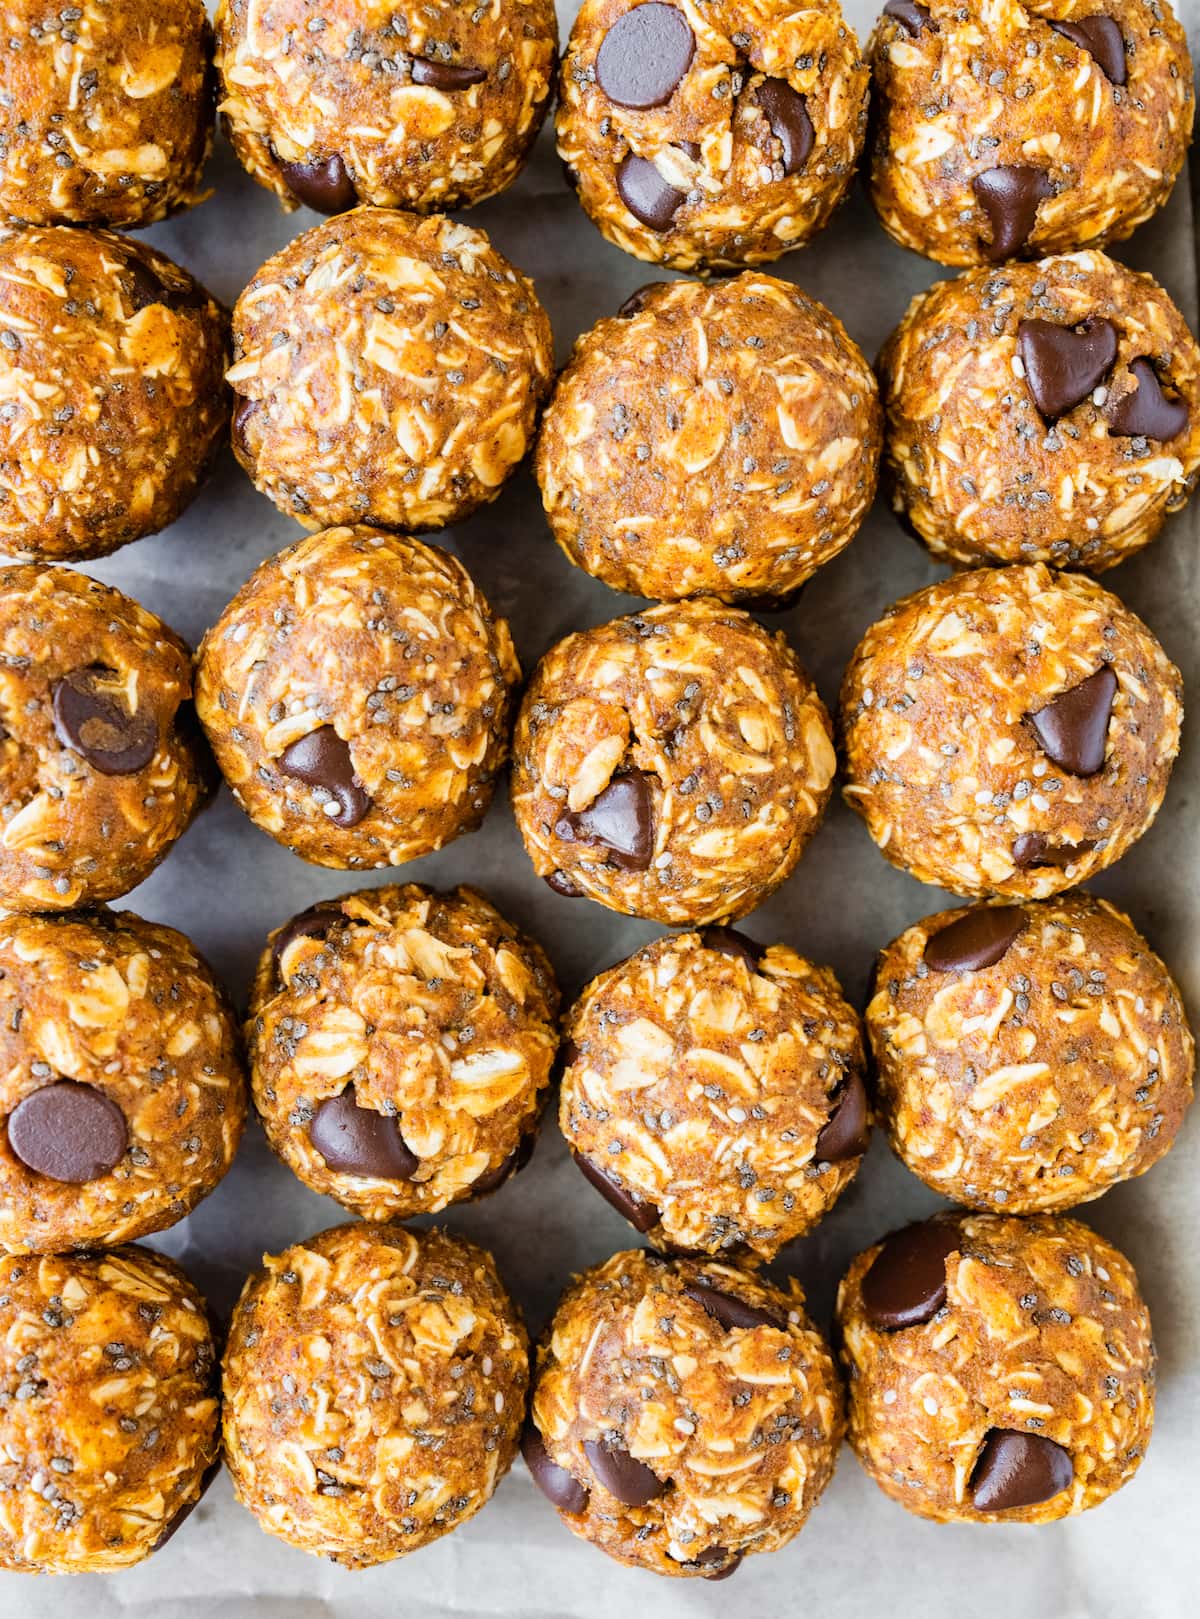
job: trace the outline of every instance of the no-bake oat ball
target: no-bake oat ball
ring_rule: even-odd
[[[270,1144],[305,1184],[370,1219],[406,1218],[492,1191],[523,1163],[531,1152],[558,1042],[558,991],[550,964],[538,944],[507,922],[482,896],[464,887],[445,894],[410,885],[369,889],[304,910],[272,935],[252,985],[247,1035],[254,1100]]]
[[[957,564],[1042,561],[1058,567],[1102,572],[1152,541],[1168,514],[1186,504],[1200,467],[1200,350],[1173,302],[1149,275],[1133,273],[1097,251],[972,271],[918,295],[879,358],[888,420],[887,469],[893,506],[935,555]]]
[[[898,601],[863,637],[845,674],[841,698],[848,800],[888,860],[921,880],[960,894],[1044,898],[1083,881],[1112,864],[1148,829],[1161,805],[1180,740],[1182,697],[1179,673],[1145,625],[1110,593],[1082,575],[1055,574],[1040,564],[962,573]]]
[[[1148,1313],[1133,1268],[1113,1246],[1074,1219],[1041,1214],[1024,1220],[996,1215],[947,1215],[894,1233],[853,1260],[838,1290],[842,1358],[849,1374],[849,1440],[863,1466],[882,1490],[913,1513],[942,1522],[1048,1523],[1098,1505],[1134,1475],[1144,1455],[1153,1423],[1156,1356]]]
[[[411,1232],[400,1226],[362,1223],[333,1228],[264,1261],[265,1269],[249,1278],[233,1315],[223,1373],[225,1459],[238,1497],[265,1530],[301,1549],[359,1569],[390,1560],[424,1546],[474,1516],[512,1465],[524,1412],[529,1371],[526,1333],[488,1252],[442,1230]]]
[[[1123,239],[1165,203],[1185,159],[1194,117],[1192,70],[1185,34],[1166,0],[888,0],[867,50],[873,73],[873,139],[869,188],[882,225],[900,244],[948,265],[967,265],[1100,246]]]
[[[728,1265],[686,1259],[669,1262],[643,1251],[630,1250],[583,1274],[564,1295],[541,1345],[523,1453],[531,1474],[571,1530],[624,1564],[663,1574],[719,1579],[733,1573],[746,1555],[775,1550],[798,1534],[832,1475],[844,1428],[842,1391],[828,1348],[805,1314],[803,1292],[793,1279],[779,1287]]]
[[[213,120],[212,33],[202,0],[100,0],[61,9],[38,0],[7,0],[4,10],[5,49],[0,55],[0,215],[36,224],[97,224],[129,229],[150,225],[203,199],[201,173],[210,146]]]
[[[564,638],[545,655],[529,683],[513,737],[513,813],[536,871],[561,894],[586,896],[615,910],[671,924],[699,924],[739,918],[767,898],[793,870],[824,813],[836,766],[828,712],[783,635],[769,633],[745,613],[708,597],[659,606]]]
[[[106,231],[0,226],[0,548],[25,560],[75,560],[99,556],[169,525],[188,507],[208,471],[228,424],[228,399],[221,377],[227,361],[227,317],[220,305],[186,272],[146,245]]]
[[[221,769],[242,808],[259,827],[309,861],[326,866],[380,868],[403,863],[438,848],[481,823],[507,752],[510,702],[520,672],[506,621],[495,617],[459,562],[434,546],[370,527],[333,528],[303,540],[260,566],[205,637],[198,656],[195,704]]]
[[[731,602],[786,598],[851,541],[874,498],[881,434],[878,391],[871,369],[836,317],[797,288],[759,271],[709,285],[691,280],[652,284],[579,339],[544,415],[535,467],[551,529],[568,558],[615,589],[663,601],[709,592]]]
[[[863,1082],[864,1054],[860,1024],[830,969],[813,965],[785,944],[762,947],[733,929],[717,927],[657,940],[591,981],[566,1017],[559,1123],[579,1167],[596,1189],[657,1247],[670,1251],[744,1254],[769,1261],[784,1244],[808,1231],[827,1213],[853,1178],[869,1141],[869,1110]]]
[[[188,825],[207,795],[209,770],[191,707],[191,656],[185,644],[160,620],[123,593],[66,568],[17,565],[0,568],[0,903],[11,909],[54,910],[113,899],[147,877]]]
[[[111,1245],[164,1229],[181,1219],[215,1187],[231,1165],[243,1128],[246,1098],[235,1023],[218,984],[184,935],[133,915],[101,911],[61,916],[9,915],[0,920],[0,1251],[45,1253],[78,1246]]]
[[[1120,910],[1082,893],[1022,905],[991,905],[938,913],[911,927],[881,953],[866,1022],[876,1064],[878,1116],[897,1155],[934,1190],[969,1207],[1019,1214],[1060,1210],[1093,1199],[1118,1182],[1143,1173],[1169,1151],[1193,1095],[1194,1043],[1178,989],[1168,970]]]
[[[27,1573],[60,1574],[107,1573],[138,1563],[169,1539],[199,1500],[220,1463],[217,1358],[205,1302],[180,1269],[162,1255],[133,1246],[107,1252],[0,1258],[0,1568]]]
[[[562,63],[557,118],[558,149],[584,209],[609,241],[642,259],[683,269],[733,267],[768,261],[808,241],[823,228],[848,188],[865,138],[868,70],[836,0],[816,0],[799,11],[778,0],[721,0],[702,5],[693,0],[585,0],[578,13]]]
[[[274,0],[267,8],[251,0],[221,0],[217,13],[217,62],[222,84],[221,115],[238,157],[249,172],[291,209],[300,203],[330,215],[362,203],[424,211],[460,209],[509,186],[523,165],[549,105],[557,54],[557,26],[553,0],[497,0],[466,9],[445,0],[398,8],[389,0],[323,0],[318,14],[309,0]]]
[[[492,500],[528,449],[553,367],[550,325],[530,281],[493,249],[484,233],[439,216],[424,218],[390,209],[362,208],[313,228],[266,262],[236,302],[233,320],[234,364],[227,377],[238,396],[233,429],[234,453],[261,492],[308,527],[371,521],[402,530],[442,528]]]

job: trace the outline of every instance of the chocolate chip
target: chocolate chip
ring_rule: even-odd
[[[1094,842],[1087,840],[1071,843],[1052,844],[1042,832],[1025,832],[1014,841],[1011,852],[1015,865],[1022,870],[1040,866],[1068,867],[1081,855],[1094,849]]]
[[[586,1510],[590,1494],[568,1471],[552,1461],[546,1450],[540,1433],[531,1421],[525,1428],[521,1443],[522,1454],[533,1481],[547,1498],[559,1511],[578,1515]]]
[[[144,709],[132,715],[125,705],[126,690],[113,671],[98,664],[73,670],[54,682],[51,689],[54,732],[62,745],[80,755],[99,772],[106,775],[130,775],[144,769],[154,758],[158,748],[159,727],[156,717]]]
[[[1108,15],[1096,14],[1074,22],[1048,20],[1051,28],[1090,55],[1110,82],[1119,86],[1125,85],[1127,77],[1127,66],[1124,42],[1119,25]]]
[[[652,0],[624,12],[607,32],[597,54],[595,67],[596,79],[608,99],[621,107],[643,110],[667,103],[692,62],[696,45],[691,27],[677,7]]]
[[[1117,359],[1118,342],[1116,328],[1103,317],[1091,317],[1072,328],[1041,319],[1022,320],[1018,328],[1017,352],[1023,366],[1028,387],[1042,416],[1052,422],[1084,400],[1108,373]]]
[[[135,314],[152,305],[160,304],[176,312],[200,307],[207,303],[207,297],[202,288],[189,277],[182,278],[182,285],[177,287],[163,279],[153,262],[144,256],[136,244],[123,243],[122,275],[127,297]]]
[[[472,1183],[470,1191],[472,1197],[485,1196],[497,1189],[511,1177],[527,1165],[533,1153],[537,1132],[535,1128],[528,1131],[517,1146],[497,1168],[486,1172]]]
[[[777,78],[767,78],[760,83],[755,92],[755,98],[781,148],[781,157],[785,175],[790,176],[800,171],[811,153],[816,136],[807,109],[805,97],[784,80]]]
[[[988,257],[994,261],[1014,256],[1024,247],[1035,225],[1038,203],[1053,195],[1053,186],[1046,172],[1040,168],[1024,165],[1005,165],[980,173],[973,182],[973,190],[991,225],[991,242],[986,247]]]
[[[659,1222],[660,1212],[656,1206],[628,1190],[614,1180],[592,1161],[581,1154],[573,1153],[575,1163],[583,1175],[620,1214],[641,1233],[649,1232]]]
[[[832,1163],[860,1156],[868,1149],[870,1134],[867,1094],[861,1076],[852,1070],[847,1076],[839,1092],[835,1092],[835,1107],[829,1119],[818,1135],[814,1153],[814,1161]]]
[[[743,961],[750,972],[757,972],[763,952],[756,942],[734,928],[722,926],[713,926],[701,929],[700,938],[703,947],[733,959]]]
[[[573,899],[583,897],[582,891],[575,885],[567,874],[560,870],[555,870],[543,878],[547,886],[560,896]]]
[[[649,867],[654,848],[654,802],[650,776],[639,770],[632,770],[614,777],[587,809],[577,812],[566,810],[554,826],[554,836],[564,841],[575,841],[607,850],[613,864],[628,871],[644,871]]]
[[[416,57],[412,63],[412,82],[417,85],[430,87],[443,92],[457,92],[486,81],[488,75],[485,69],[475,66],[455,65]]]
[[[128,1143],[128,1129],[122,1110],[108,1097],[89,1084],[63,1080],[44,1086],[26,1096],[10,1114],[7,1123],[8,1144],[12,1152],[30,1171],[60,1182],[80,1184],[106,1176],[123,1159]]]
[[[279,767],[285,774],[311,786],[323,788],[331,795],[330,802],[336,804],[336,811],[328,817],[336,826],[348,828],[358,824],[370,810],[372,801],[355,774],[349,747],[332,726],[326,725],[308,733],[288,747],[279,758]]]
[[[248,457],[249,453],[246,442],[245,433],[249,420],[259,407],[260,401],[242,396],[237,396],[237,402],[233,412],[231,431],[234,442]]]
[[[928,937],[922,959],[930,969],[940,973],[978,971],[994,965],[1002,959],[1026,925],[1027,915],[1020,906],[982,906],[970,910]]]
[[[202,1474],[196,1496],[180,1508],[162,1531],[152,1547],[152,1551],[157,1551],[167,1544],[200,1503],[214,1481],[221,1468],[221,1459],[219,1455]]]
[[[336,926],[346,921],[339,901],[319,901],[312,906],[296,914],[275,933],[270,944],[272,960],[282,983],[280,965],[283,954],[294,941],[300,938],[323,938]]]
[[[1060,694],[1043,708],[1025,715],[1043,750],[1053,763],[1072,774],[1083,777],[1095,775],[1103,768],[1106,754],[1107,734],[1118,683],[1112,668],[1104,667],[1075,686]]]
[[[637,289],[618,307],[617,314],[619,318],[630,318],[641,312],[644,307],[648,295],[654,288],[670,284],[662,281],[657,281],[648,283]]]
[[[685,1284],[683,1291],[686,1296],[702,1306],[706,1313],[727,1330],[749,1329],[765,1325],[783,1331],[787,1322],[776,1313],[751,1305],[700,1280]]]
[[[1186,405],[1177,398],[1169,398],[1164,391],[1152,363],[1146,357],[1131,361],[1129,369],[1138,383],[1136,391],[1128,392],[1116,401],[1109,414],[1110,430],[1120,436],[1143,437],[1165,442],[1179,435],[1188,426],[1189,414]]]
[[[670,185],[661,175],[653,163],[630,152],[622,161],[616,172],[616,184],[619,195],[630,213],[650,229],[660,233],[668,230],[686,194]]]
[[[281,162],[281,173],[288,188],[299,202],[322,214],[335,215],[355,207],[359,201],[355,185],[340,154],[334,154],[325,159],[306,162]]]
[[[869,1324],[880,1330],[897,1330],[922,1324],[930,1320],[947,1300],[946,1259],[960,1247],[960,1232],[956,1221],[932,1220],[903,1228],[886,1238],[860,1285],[863,1305]]]
[[[743,1553],[730,1553],[723,1547],[710,1547],[701,1553],[692,1561],[705,1570],[702,1577],[713,1582],[727,1579],[737,1572],[743,1561]]]
[[[991,1429],[986,1436],[970,1480],[973,1506],[980,1512],[1000,1512],[1033,1505],[1050,1499],[1071,1486],[1075,1475],[1070,1453],[1056,1442],[1040,1435],[1014,1430]]]
[[[623,1449],[597,1440],[584,1440],[582,1448],[596,1478],[606,1490],[624,1504],[630,1506],[644,1506],[664,1493],[666,1485],[650,1468]]]
[[[925,27],[931,24],[931,15],[929,11],[914,0],[888,0],[882,13],[899,21],[911,37],[917,37]]]
[[[350,1084],[338,1095],[324,1100],[317,1108],[309,1127],[310,1140],[329,1168],[337,1172],[382,1179],[411,1180],[421,1162],[403,1140],[399,1119],[357,1105],[354,1086]]]

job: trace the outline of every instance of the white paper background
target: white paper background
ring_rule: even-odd
[[[881,1612],[943,1619],[1173,1619],[1194,1610],[1199,1294],[1195,1250],[1199,1134],[1194,1121],[1166,1162],[1083,1212],[1137,1264],[1153,1314],[1161,1360],[1157,1433],[1137,1480],[1103,1509],[1050,1528],[927,1525],[885,1499],[845,1451],[833,1484],[800,1538],[779,1554],[749,1559],[733,1581],[667,1580],[622,1568],[568,1534],[518,1463],[487,1508],[466,1526],[419,1554],[376,1570],[350,1574],[265,1536],[221,1479],[168,1549],[132,1571],[69,1581],[0,1574],[1,1619],[97,1619],[153,1613],[157,1619],[425,1619],[509,1614],[549,1619],[607,1619],[630,1603],[658,1616],[759,1615],[844,1619]],[[268,930],[305,904],[352,888],[360,879],[307,866],[250,825],[224,790],[154,876],[124,904],[189,933],[242,1005],[250,968]],[[794,877],[748,924],[760,940],[784,939],[835,970],[860,1006],[874,952],[910,922],[946,902],[885,864],[856,818],[837,802]],[[300,531],[259,496],[226,452],[208,488],[175,527],[88,569],[139,598],[195,644],[251,570]],[[569,1275],[637,1239],[570,1166],[551,1111],[531,1166],[491,1199],[443,1216],[444,1223],[489,1245],[536,1333]],[[657,272],[602,242],[565,187],[548,129],[516,187],[468,215],[534,280],[553,321],[560,361],[576,336]],[[444,536],[511,624],[525,670],[567,630],[607,620],[633,606],[569,566],[550,539],[531,476],[521,472],[493,506]],[[483,830],[404,870],[403,877],[436,885],[473,882],[547,946],[568,997],[594,972],[660,931],[552,893],[532,875],[501,791]],[[231,1175],[192,1217],[159,1239],[225,1312],[264,1251],[277,1250],[344,1217],[336,1204],[307,1192],[269,1152],[252,1124]],[[862,631],[893,599],[942,575],[879,505],[849,549],[820,573],[782,623],[832,705],[842,668]],[[1181,978],[1193,1010],[1200,1009],[1197,941],[1200,756],[1192,722],[1164,809],[1150,835],[1093,888],[1125,904]],[[871,358],[914,294],[941,272],[889,243],[858,190],[825,234],[775,269],[830,305]],[[149,236],[230,304],[266,256],[317,219],[305,211],[285,216],[219,140],[210,171],[213,199]],[[817,1319],[827,1323],[837,1278],[849,1257],[887,1229],[926,1212],[937,1202],[876,1140],[856,1182],[826,1222],[777,1266],[803,1278]],[[1192,692],[1199,691],[1200,498],[1152,548],[1105,579],[1159,634]],[[1186,176],[1166,210],[1116,254],[1157,274],[1197,327],[1196,231]],[[864,40],[878,5],[853,0],[844,8]],[[1181,0],[1196,50],[1200,0]],[[575,0],[559,1],[565,39]]]

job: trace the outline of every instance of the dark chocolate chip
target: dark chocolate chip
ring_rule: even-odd
[[[1073,22],[1048,20],[1051,28],[1091,56],[1109,81],[1118,86],[1125,85],[1127,77],[1126,53],[1120,27],[1110,16],[1097,14]]]
[[[1117,359],[1118,343],[1116,328],[1103,317],[1091,317],[1074,327],[1062,326],[1043,319],[1022,320],[1018,327],[1017,352],[1024,369],[1026,381],[1040,414],[1048,420],[1054,421],[1084,400],[1108,373]]]
[[[245,436],[246,429],[250,419],[259,407],[260,401],[242,396],[237,396],[237,403],[233,412],[231,430],[234,442],[244,453],[249,454]]]
[[[1053,185],[1043,168],[1024,165],[1003,165],[981,173],[973,181],[973,190],[991,225],[991,241],[986,246],[988,257],[994,261],[1014,256],[1024,247],[1035,225],[1038,203],[1053,195]]]
[[[980,1512],[1000,1512],[1033,1505],[1050,1499],[1071,1486],[1075,1474],[1070,1453],[1055,1441],[1038,1434],[1012,1430],[991,1429],[986,1436],[970,1480],[973,1506]]]
[[[931,24],[931,14],[925,7],[912,0],[889,0],[883,10],[883,15],[889,16],[900,22],[910,36],[917,37],[925,27]]]
[[[355,185],[340,154],[334,154],[325,159],[306,162],[281,162],[281,173],[288,188],[299,202],[322,214],[333,215],[353,209],[359,201]]]
[[[861,1076],[852,1070],[835,1096],[835,1107],[829,1119],[818,1135],[814,1153],[814,1161],[833,1163],[860,1156],[867,1150],[870,1138],[869,1111],[866,1091]]]
[[[783,79],[767,77],[757,86],[755,98],[781,148],[781,157],[785,175],[790,176],[800,171],[811,153],[815,139],[815,132],[807,110],[805,97]]]
[[[310,1140],[329,1168],[337,1172],[382,1179],[411,1180],[421,1162],[404,1141],[399,1119],[357,1105],[354,1085],[350,1084],[338,1095],[324,1100],[315,1111],[309,1127]]]
[[[336,926],[345,922],[339,901],[321,901],[298,913],[280,928],[273,937],[270,944],[272,959],[281,982],[280,962],[285,951],[297,938],[324,938]]]
[[[961,1246],[957,1222],[933,1220],[903,1228],[886,1238],[860,1285],[863,1305],[869,1323],[879,1330],[897,1330],[922,1324],[930,1320],[947,1300],[946,1259]]]
[[[620,1214],[641,1233],[649,1232],[659,1222],[660,1212],[656,1206],[628,1190],[613,1179],[589,1158],[573,1152],[574,1161],[583,1175]]]
[[[1027,915],[1020,906],[982,906],[970,910],[929,936],[924,949],[923,960],[930,969],[940,973],[978,971],[993,966],[1002,959],[1026,925]]]
[[[553,891],[562,897],[571,898],[578,898],[583,897],[583,893],[574,883],[567,874],[560,870],[555,870],[546,876],[543,880]]]
[[[175,312],[201,307],[208,301],[202,289],[188,276],[181,287],[177,287],[164,280],[152,264],[143,258],[133,244],[127,244],[122,268],[127,294],[135,314],[152,305],[161,304]]]
[[[736,960],[742,960],[750,972],[757,972],[763,953],[757,943],[736,929],[724,926],[712,926],[701,929],[700,938],[703,947]]]
[[[57,680],[52,687],[52,708],[55,734],[62,745],[78,754],[104,775],[130,775],[144,769],[154,758],[158,749],[159,727],[156,717],[144,709],[132,715],[125,706],[125,687],[117,683],[114,671],[95,665],[74,670]]]
[[[1014,841],[1011,852],[1015,865],[1022,870],[1043,866],[1069,867],[1079,856],[1094,849],[1094,842],[1087,840],[1076,843],[1051,844],[1043,832],[1024,832]]]
[[[180,1508],[162,1531],[153,1546],[152,1551],[158,1551],[170,1541],[182,1525],[191,1515],[211,1486],[221,1469],[221,1459],[219,1455],[202,1474],[196,1496]]]
[[[533,1154],[537,1132],[535,1128],[528,1131],[516,1147],[497,1168],[485,1173],[473,1182],[470,1190],[473,1197],[484,1196],[496,1190],[528,1164]]]
[[[10,1114],[7,1123],[8,1144],[13,1153],[30,1171],[60,1182],[80,1184],[106,1176],[123,1159],[128,1143],[128,1130],[123,1112],[111,1099],[89,1084],[63,1080],[44,1086],[25,1097]]]
[[[643,871],[649,868],[654,848],[654,802],[650,776],[639,770],[632,770],[614,777],[587,809],[577,812],[566,810],[554,826],[554,835],[564,841],[574,841],[606,850],[613,864],[630,871]]]
[[[611,102],[623,107],[642,110],[663,105],[669,100],[691,64],[695,48],[694,32],[677,7],[652,0],[624,12],[607,32],[597,53],[595,69],[597,83]]]
[[[685,199],[685,193],[670,185],[661,175],[653,163],[630,152],[619,165],[616,174],[617,190],[628,211],[644,225],[657,232],[665,232],[670,226],[676,213]]]
[[[412,80],[415,85],[430,87],[443,92],[457,92],[486,81],[488,75],[485,69],[475,66],[450,64],[423,58],[415,58],[412,63]]]
[[[1055,698],[1043,708],[1026,716],[1043,750],[1053,763],[1072,774],[1083,777],[1095,775],[1102,769],[1105,761],[1108,729],[1118,682],[1111,668],[1104,667]]]
[[[1131,361],[1129,369],[1138,383],[1136,391],[1128,392],[1116,401],[1109,415],[1110,430],[1119,436],[1142,437],[1167,442],[1182,433],[1188,425],[1189,415],[1186,405],[1179,398],[1169,398],[1164,391],[1152,363],[1146,357]]]
[[[708,1581],[715,1582],[729,1578],[737,1572],[743,1561],[743,1553],[730,1554],[723,1548],[714,1547],[701,1554],[695,1561],[700,1564],[717,1563],[720,1558],[722,1565],[705,1572],[702,1577]]]
[[[521,1443],[522,1454],[533,1481],[547,1498],[559,1511],[578,1515],[586,1510],[590,1493],[567,1471],[549,1457],[540,1433],[531,1420],[524,1430]]]
[[[327,789],[338,810],[328,818],[339,827],[348,828],[358,824],[370,810],[372,801],[355,774],[349,747],[330,724],[308,733],[288,747],[279,758],[279,766],[283,773],[309,785]]]
[[[627,1506],[643,1506],[663,1494],[667,1486],[650,1468],[623,1449],[597,1440],[584,1440],[582,1447],[595,1476],[604,1488],[617,1499]]]
[[[706,1313],[727,1330],[740,1329],[752,1329],[763,1325],[783,1331],[787,1322],[777,1314],[747,1303],[735,1296],[718,1289],[703,1281],[685,1283],[683,1290],[686,1296],[702,1306]]]
[[[618,308],[617,315],[621,318],[630,318],[641,312],[645,305],[647,296],[654,288],[670,284],[662,281],[656,281],[645,284],[634,291]]]

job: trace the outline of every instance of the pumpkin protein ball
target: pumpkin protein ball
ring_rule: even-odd
[[[265,8],[246,0],[222,0],[217,12],[217,63],[223,91],[219,112],[243,167],[290,209],[302,203],[325,214],[340,213],[360,202],[423,212],[458,209],[504,190],[521,170],[548,109],[557,58],[557,23],[552,0],[500,0],[474,8],[468,19],[448,0],[397,10],[390,4],[363,5],[352,0],[323,0],[317,32],[310,0],[276,0]]]
[[[0,1256],[0,1485],[5,1509],[0,1514],[0,1569],[47,1574],[107,1573],[139,1563],[167,1541],[196,1505],[220,1465],[217,1359],[206,1303],[178,1266],[161,1254],[131,1245],[103,1253],[66,1253],[30,1258]]]
[[[550,324],[529,279],[506,262],[482,232],[445,218],[361,207],[303,233],[265,263],[237,301],[232,318],[235,362],[226,377],[238,396],[233,429],[234,453],[258,489],[307,528],[364,521],[402,530],[441,529],[494,499],[531,444],[538,410],[550,384],[553,363]]]
[[[520,672],[506,621],[494,615],[460,563],[440,549],[397,534],[358,526],[331,529],[304,539],[260,565],[203,639],[197,659],[196,709],[233,795],[257,826],[307,860],[331,867],[386,868],[431,852],[481,823],[507,752],[511,697]]]
[[[667,1261],[645,1251],[628,1251],[586,1272],[566,1291],[540,1345],[523,1453],[532,1476],[571,1530],[622,1563],[661,1574],[719,1579],[734,1573],[744,1556],[776,1550],[798,1535],[832,1475],[844,1430],[843,1395],[829,1349],[804,1312],[804,1294],[794,1278],[778,1286],[730,1265],[689,1259]]]
[[[960,565],[1041,561],[1057,567],[1103,571],[1143,548],[1191,495],[1200,465],[1200,351],[1174,303],[1149,275],[1134,273],[1098,252],[1081,253],[972,271],[918,295],[879,358],[888,424],[887,469],[894,508],[936,556]]]
[[[1193,1095],[1194,1043],[1178,988],[1168,971],[1123,913],[1105,901],[1075,893],[1022,906],[992,905],[938,913],[911,927],[881,953],[865,1021],[875,1060],[877,1114],[898,1157],[935,1192],[973,1208],[1020,1214],[1058,1211],[1098,1197],[1112,1185],[1143,1173],[1169,1151]]]
[[[684,269],[736,268],[773,259],[807,242],[823,228],[848,190],[865,137],[868,75],[853,28],[847,27],[837,0],[818,0],[798,11],[776,0],[721,1],[701,7],[689,0],[583,0],[561,66],[557,123],[558,150],[583,207],[606,239],[639,258]]]
[[[689,281],[653,284],[579,339],[546,409],[537,448],[536,471],[551,529],[568,558],[615,589],[663,601],[707,592],[733,602],[788,598],[852,540],[874,497],[881,438],[878,391],[871,369],[836,317],[794,286],[760,272],[712,284]]]
[[[514,816],[535,870],[561,894],[586,896],[618,911],[670,924],[696,925],[739,918],[764,900],[790,875],[823,815],[836,767],[829,718],[820,697],[782,634],[767,632],[744,612],[708,598],[665,604],[565,637],[545,655],[528,684],[514,735],[511,792]]]
[[[1080,574],[1055,574],[1038,564],[965,572],[902,599],[865,633],[843,678],[841,703],[847,802],[861,815],[885,858],[915,877],[958,894],[1043,898],[1086,880],[1116,861],[1151,825],[1161,805],[1179,745],[1182,710],[1180,675],[1148,628],[1113,595]]]
[[[732,929],[718,927],[658,939],[590,981],[566,1016],[559,1123],[578,1167],[602,1195],[659,1249],[771,1260],[784,1244],[806,1233],[827,1213],[853,1178],[868,1144],[870,1112],[863,1080],[864,1058],[861,1026],[830,969],[811,964],[785,944],[761,946]]]
[[[227,316],[219,304],[186,272],[150,247],[106,231],[0,226],[0,547],[23,560],[76,560],[100,556],[171,524],[191,502],[207,474],[228,423],[228,405],[222,377],[227,358]]]
[[[224,1456],[238,1497],[265,1530],[301,1549],[354,1569],[375,1565],[416,1550],[462,1524],[484,1506],[513,1462],[524,1412],[529,1369],[526,1333],[488,1252],[442,1230],[418,1231],[367,1222],[335,1227],[264,1261],[264,1268],[248,1279],[233,1315],[223,1369]]]
[[[1149,1318],[1132,1265],[1110,1244],[1075,1219],[1042,1214],[1020,1219],[991,1214],[949,1215],[895,1232],[853,1260],[838,1290],[838,1321],[849,1392],[849,1441],[865,1470],[886,1494],[917,1515],[942,1522],[1049,1523],[1096,1506],[1132,1478],[1144,1455],[1153,1423],[1156,1357]]]

